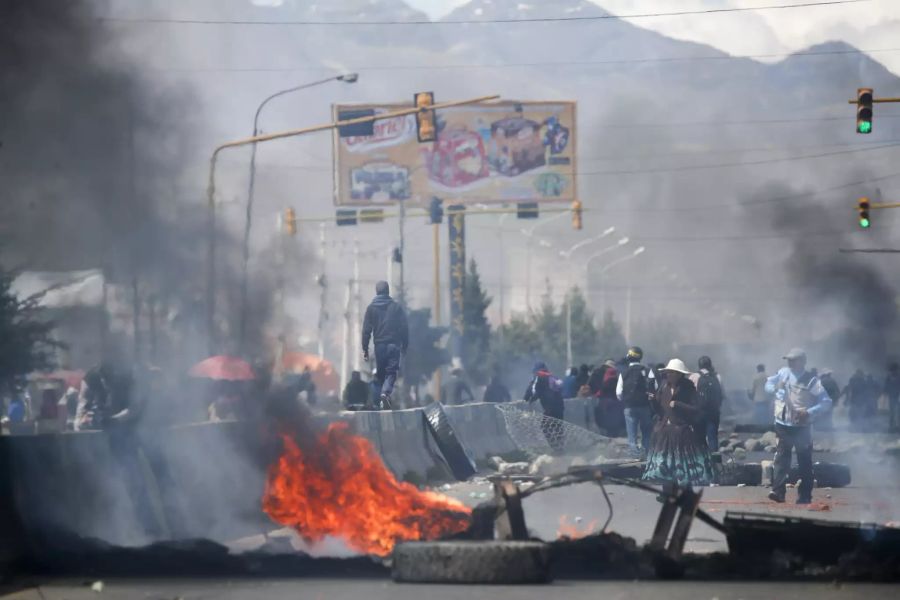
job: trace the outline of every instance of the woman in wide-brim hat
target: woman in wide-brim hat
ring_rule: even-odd
[[[701,420],[697,393],[694,385],[688,378],[689,373],[683,361],[673,358],[662,371],[665,378],[654,399],[654,409],[659,418],[653,432],[643,479],[660,482],[674,482],[684,486],[702,486],[712,484],[714,475],[709,451],[705,444],[699,444],[694,429]]]

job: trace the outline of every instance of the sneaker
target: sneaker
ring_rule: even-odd
[[[785,503],[785,496],[774,491],[771,491],[768,495],[768,499],[774,502],[779,503]]]
[[[386,394],[381,394],[380,398],[381,406],[382,410],[392,410],[392,407],[390,395]]]

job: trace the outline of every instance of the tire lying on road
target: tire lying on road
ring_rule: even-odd
[[[439,402],[435,402],[423,409],[426,425],[442,455],[454,476],[460,481],[464,481],[476,474],[477,470],[475,462],[469,453],[458,438],[447,416]]]
[[[549,582],[549,546],[542,542],[518,541],[432,541],[428,542],[408,542],[399,544],[394,548],[392,574],[394,581],[412,583],[508,584],[532,584]]]

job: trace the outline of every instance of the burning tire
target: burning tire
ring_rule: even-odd
[[[549,549],[547,544],[540,542],[510,541],[436,541],[432,542],[413,542],[401,543],[394,548],[392,574],[394,581],[410,583],[516,584],[546,583],[550,580],[549,567]]]

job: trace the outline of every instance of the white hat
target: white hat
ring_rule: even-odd
[[[690,373],[685,364],[682,360],[678,359],[671,359],[663,370],[664,371],[672,371],[684,374],[686,375]]]

